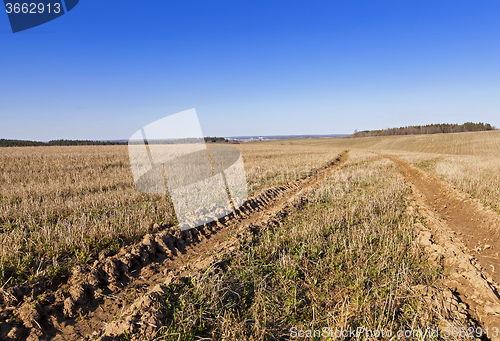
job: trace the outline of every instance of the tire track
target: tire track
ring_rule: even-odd
[[[0,338],[9,340],[19,338],[31,340],[80,340],[84,338],[110,340],[123,335],[123,330],[137,330],[141,333],[151,335],[157,329],[159,322],[158,302],[169,283],[176,277],[199,271],[217,262],[221,254],[230,252],[235,249],[243,238],[248,238],[270,224],[277,224],[293,209],[307,203],[306,189],[324,179],[326,175],[348,159],[348,151],[345,151],[335,160],[320,168],[314,170],[307,176],[289,183],[271,188],[248,200],[234,213],[215,221],[193,229],[182,231],[177,227],[146,235],[141,242],[121,249],[114,255],[108,249],[101,252],[98,259],[90,266],[78,266],[74,268],[68,281],[52,291],[43,281],[34,285],[14,287],[4,291],[4,301],[10,305],[1,311]]]
[[[482,325],[484,330],[488,329],[488,338],[492,340],[500,340],[500,260],[499,256],[500,248],[500,217],[493,211],[463,192],[455,189],[451,184],[441,180],[394,156],[383,155],[396,164],[404,178],[410,183],[419,212],[425,219],[425,223],[420,228],[418,240],[431,254],[431,258],[438,262],[442,262],[448,272],[445,284],[450,288],[454,288],[459,294],[461,300],[467,304],[470,315]]]

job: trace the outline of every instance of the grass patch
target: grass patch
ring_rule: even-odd
[[[403,183],[395,176],[394,170],[386,160],[369,163],[351,164],[318,188],[314,199],[301,209],[288,216],[281,226],[272,227],[243,244],[239,251],[225,257],[217,266],[208,268],[202,275],[183,278],[171,285],[165,298],[163,340],[191,340],[200,337],[237,340],[289,339],[292,326],[300,330],[320,330],[327,327],[336,330],[361,328],[395,330],[407,327],[424,329],[436,326],[437,321],[429,317],[418,299],[412,295],[411,287],[420,284],[435,284],[443,269],[429,264],[425,255],[414,242],[413,224],[416,218],[408,213],[407,193]]]

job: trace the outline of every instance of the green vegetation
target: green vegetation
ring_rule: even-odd
[[[0,139],[0,147],[12,147],[31,146],[42,146],[47,145],[46,143],[37,141],[16,140],[2,139]]]
[[[430,134],[445,133],[471,132],[476,131],[486,131],[496,129],[491,124],[467,122],[461,125],[457,124],[431,124],[423,126],[410,126],[380,130],[376,130],[356,132],[350,137],[359,137],[382,136],[405,135]]]
[[[228,140],[222,137],[205,137],[205,142],[218,143],[227,143],[228,141]]]
[[[105,141],[83,140],[66,140],[62,139],[58,140],[52,140],[48,142],[33,141],[25,140],[0,139],[0,147],[11,147],[34,146],[66,146],[89,145],[126,145],[128,142],[118,141]]]
[[[85,140],[68,140],[64,139],[54,140],[47,142],[24,140],[6,139],[0,139],[0,147],[14,147],[37,146],[68,146],[91,145],[127,145],[129,141],[107,141]],[[237,141],[231,141],[222,137],[204,137],[205,142],[218,143],[237,143]],[[201,139],[177,139],[174,143],[186,143],[201,142]],[[171,144],[173,140],[152,140],[147,142],[150,144]]]
[[[106,141],[84,140],[66,140],[63,139],[59,140],[52,140],[47,143],[48,146],[66,146],[87,145],[125,145],[128,143],[125,141]]]

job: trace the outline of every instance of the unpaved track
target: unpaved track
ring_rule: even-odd
[[[260,195],[250,199],[233,214],[217,221],[194,229],[183,231],[173,228],[145,236],[140,243],[123,248],[115,254],[102,252],[92,266],[76,267],[67,282],[55,287],[51,287],[42,282],[29,286],[11,288],[3,292],[4,307],[0,312],[0,339],[57,340],[80,340],[85,338],[107,340],[119,339],[124,330],[153,335],[158,326],[159,318],[156,306],[165,288],[174,278],[199,271],[218,261],[221,254],[233,251],[241,239],[250,236],[274,221],[282,220],[290,209],[307,201],[306,189],[321,181],[348,158],[347,150],[333,161],[304,178],[263,191]]]
[[[425,219],[423,230],[420,236],[420,242],[435,253],[435,259],[443,261],[448,273],[447,285],[457,289],[461,299],[469,306],[469,313],[485,327],[489,328],[489,338],[493,340],[500,340],[500,303],[499,297],[500,269],[500,220],[498,214],[463,192],[455,189],[452,185],[433,176],[394,156],[384,155],[395,163],[406,180],[411,183],[418,209]],[[492,328],[497,328],[498,333]]]

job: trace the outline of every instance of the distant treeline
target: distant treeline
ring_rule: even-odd
[[[64,146],[87,145],[126,145],[128,142],[118,141],[103,141],[81,140],[63,140],[65,139],[57,140],[52,140],[48,142],[21,140],[4,139],[0,139],[0,147],[28,146]]]
[[[81,140],[52,140],[47,143],[47,145],[52,146],[65,146],[84,145],[126,145],[128,141],[103,141]]]
[[[221,137],[205,137],[205,142],[218,143],[226,143],[233,142],[225,138]]]
[[[405,135],[427,134],[448,133],[468,132],[479,131],[487,131],[497,129],[489,123],[476,123],[468,122],[463,124],[433,124],[422,126],[410,126],[397,128],[393,128],[381,130],[376,130],[355,132],[351,137],[359,137],[382,136]]]
[[[47,143],[35,141],[15,140],[4,139],[0,139],[0,147],[4,147],[23,146],[42,146],[47,145]]]
[[[24,140],[4,139],[0,139],[0,147],[10,147],[33,146],[66,146],[89,145],[127,145],[129,141],[104,141],[82,140],[67,140],[63,139],[57,140],[52,140],[48,142],[32,141]],[[221,137],[205,137],[205,142],[220,143],[224,143],[233,142]],[[183,140],[176,140],[177,143],[183,143],[190,139],[185,139]],[[150,141],[154,144],[156,141]],[[165,143],[163,140],[161,143]]]
[[[161,144],[183,144],[202,143],[202,139],[200,138],[178,138],[174,139],[157,139],[149,140],[146,142],[150,145]],[[220,143],[230,143],[233,142],[229,140],[221,137],[205,137],[203,142]],[[144,142],[141,140],[135,140],[131,141],[133,144],[137,144],[137,143],[141,144]]]

